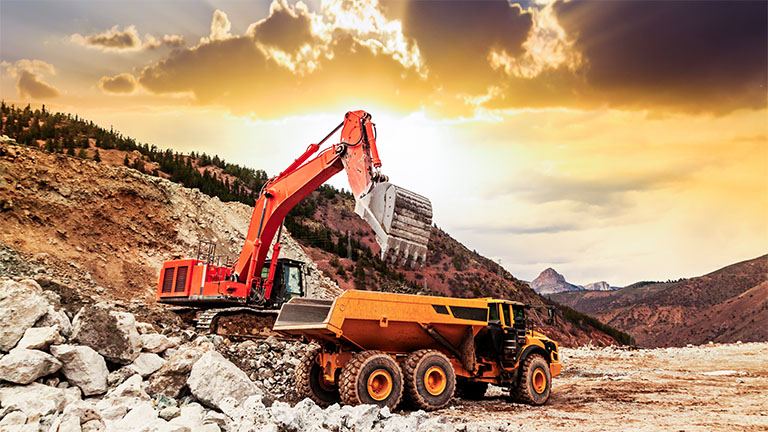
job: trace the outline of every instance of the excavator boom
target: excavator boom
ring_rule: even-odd
[[[283,171],[265,184],[255,204],[244,246],[232,269],[208,268],[207,262],[202,275],[196,275],[194,268],[203,263],[185,259],[185,265],[192,265],[193,278],[200,286],[196,293],[196,287],[174,288],[192,284],[178,281],[178,275],[167,269],[181,268],[180,261],[166,262],[158,284],[158,297],[160,301],[176,302],[195,299],[230,298],[243,302],[269,303],[280,249],[279,231],[288,212],[304,198],[340,171],[345,170],[356,202],[355,211],[373,228],[384,259],[405,264],[419,264],[425,260],[431,227],[432,211],[430,202],[427,198],[389,183],[387,177],[380,173],[381,162],[376,144],[375,131],[370,114],[364,111],[352,111],[347,113],[342,123],[317,144],[311,144],[306,151]],[[321,151],[319,147],[341,128],[341,141]],[[266,276],[262,274],[270,246],[277,233],[278,239],[274,246],[269,270]],[[210,276],[211,272],[225,277]]]

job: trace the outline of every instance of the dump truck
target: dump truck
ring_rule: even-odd
[[[336,174],[345,170],[356,202],[355,212],[372,227],[384,261],[412,267],[420,266],[425,260],[431,228],[432,206],[427,198],[391,183],[380,170],[382,163],[378,153],[375,125],[369,113],[359,110],[347,112],[343,121],[317,144],[310,144],[304,153],[281,172],[265,183],[256,200],[242,251],[234,263],[221,265],[215,258],[215,247],[202,249],[207,252],[194,258],[166,261],[161,269],[157,285],[157,302],[201,309],[196,322],[198,329],[217,333],[217,324],[222,316],[234,313],[252,315],[261,323],[277,312],[284,301],[304,294],[302,263],[279,258],[283,221],[288,212],[304,198]],[[321,146],[340,130],[340,141],[321,150]]]
[[[477,399],[484,395],[489,384],[506,387],[517,400],[534,405],[545,404],[550,396],[553,377],[562,372],[557,343],[540,333],[526,327],[526,304],[489,298],[467,299],[348,290],[334,300],[293,298],[282,306],[273,330],[282,335],[304,338],[317,343],[318,347],[306,353],[296,371],[296,383],[300,392],[322,406],[340,402],[351,405],[372,404],[394,408],[404,399],[415,409],[435,410],[447,406],[457,390],[464,398]]]

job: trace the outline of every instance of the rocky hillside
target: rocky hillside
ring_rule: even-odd
[[[4,143],[0,149],[0,171],[3,175],[0,184],[0,218],[2,222],[0,268],[6,275],[32,275],[42,282],[77,288],[77,295],[94,302],[103,300],[142,301],[153,307],[157,272],[164,261],[191,255],[200,240],[217,241],[220,253],[235,257],[243,242],[251,212],[250,206],[233,202],[224,203],[193,189],[187,189],[166,179],[140,173],[136,170]],[[372,230],[356,216],[340,211],[333,217],[332,206],[319,205],[314,209],[326,215],[330,228],[344,217],[348,227],[362,233],[351,258],[341,258],[317,247],[302,247],[286,235],[284,243],[287,256],[309,262],[311,270],[310,295],[332,296],[339,288],[335,282],[359,281],[359,288],[414,292],[426,286],[426,291],[464,296],[493,295],[538,304],[547,303],[525,284],[498,268],[496,264],[469,250],[436,228],[431,245],[434,251],[424,272],[387,268],[376,258]],[[609,334],[582,319],[570,320],[559,310],[557,326],[543,328],[567,346],[585,343],[610,344],[622,335],[618,333]],[[316,200],[330,199],[348,206],[343,195],[333,191],[334,198],[323,198],[320,191],[314,194]],[[340,273],[345,266],[349,276],[346,280]],[[294,229],[301,225],[301,216],[295,224]]]
[[[602,321],[631,334],[641,346],[679,346],[691,343],[696,344],[708,342],[764,341],[768,339],[768,254],[761,257],[731,265],[703,276],[672,282],[640,282],[612,292],[574,292],[555,294],[550,298],[586,314],[594,315]]]

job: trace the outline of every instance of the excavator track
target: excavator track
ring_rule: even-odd
[[[197,313],[194,324],[196,330],[201,333],[216,334],[235,340],[242,339],[263,339],[270,336],[285,338],[272,331],[273,326],[279,311],[275,310],[268,310],[245,307],[236,307],[234,308],[221,308],[204,310]]]

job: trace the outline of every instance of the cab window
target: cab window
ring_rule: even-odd
[[[510,310],[509,310],[511,305],[503,304],[505,305],[502,305],[504,317],[504,325],[509,327],[513,326],[510,318]]]
[[[489,304],[489,312],[488,321],[491,322],[497,322],[500,320],[498,308],[499,305],[495,303],[491,303],[493,304]]]
[[[521,307],[513,307],[513,311],[515,324],[517,326],[524,326],[525,324],[525,320],[524,309]]]
[[[286,272],[285,276],[286,284],[286,294],[298,295],[302,294],[301,290],[300,269],[296,267],[285,267]]]

